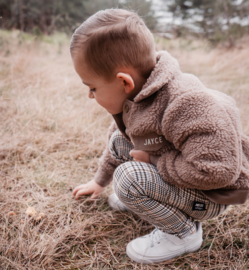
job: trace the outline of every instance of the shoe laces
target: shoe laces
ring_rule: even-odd
[[[154,246],[155,243],[160,244],[160,240],[162,236],[162,232],[157,228],[153,230],[149,235],[151,242],[151,247],[155,247]]]

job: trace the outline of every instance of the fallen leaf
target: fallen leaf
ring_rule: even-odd
[[[31,217],[35,217],[37,214],[36,210],[32,207],[28,207],[28,208],[25,213],[29,216]]]
[[[40,221],[41,219],[45,217],[45,215],[42,211],[35,219],[36,221]]]

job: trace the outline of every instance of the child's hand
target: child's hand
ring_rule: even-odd
[[[141,150],[134,150],[134,149],[130,151],[130,156],[133,157],[134,161],[144,162],[146,163],[150,163],[150,157],[149,153],[146,152]]]
[[[92,194],[91,197],[91,199],[95,199],[99,197],[99,196],[103,191],[104,189],[105,188],[96,183],[94,179],[88,182],[88,183],[77,186],[73,191],[72,196],[73,194],[74,199],[78,200],[80,196]]]

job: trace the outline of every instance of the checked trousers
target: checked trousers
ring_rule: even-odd
[[[176,236],[180,238],[184,238],[195,231],[195,224],[194,220],[204,220],[214,218],[223,212],[228,206],[215,203],[209,200],[201,191],[194,189],[189,189],[179,188],[166,182],[160,175],[157,169],[154,165],[141,162],[134,161],[128,152],[133,149],[133,145],[125,139],[118,129],[112,135],[109,145],[111,154],[121,163],[116,169],[113,176],[113,182],[114,190],[121,202],[127,206],[127,208],[162,231]],[[193,204],[196,202],[200,203],[206,207],[201,210],[193,210]]]

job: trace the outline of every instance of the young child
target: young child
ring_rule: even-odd
[[[110,196],[109,203],[117,209],[132,211],[156,227],[150,234],[133,240],[127,246],[127,255],[136,262],[151,263],[168,260],[187,252],[196,251],[202,245],[202,227],[199,221],[213,218],[219,215],[231,204],[242,204],[247,200],[249,185],[249,138],[242,133],[238,110],[232,98],[220,92],[208,89],[193,75],[181,72],[177,61],[166,51],[156,52],[153,36],[137,13],[119,9],[110,9],[97,12],[82,24],[73,35],[70,48],[74,66],[83,83],[89,86],[89,98],[93,98],[113,116],[114,121],[109,130],[109,142],[101,158],[97,172],[93,180],[74,189],[73,196],[77,199],[83,195],[92,194],[90,198],[97,198],[113,178],[115,194]]]

